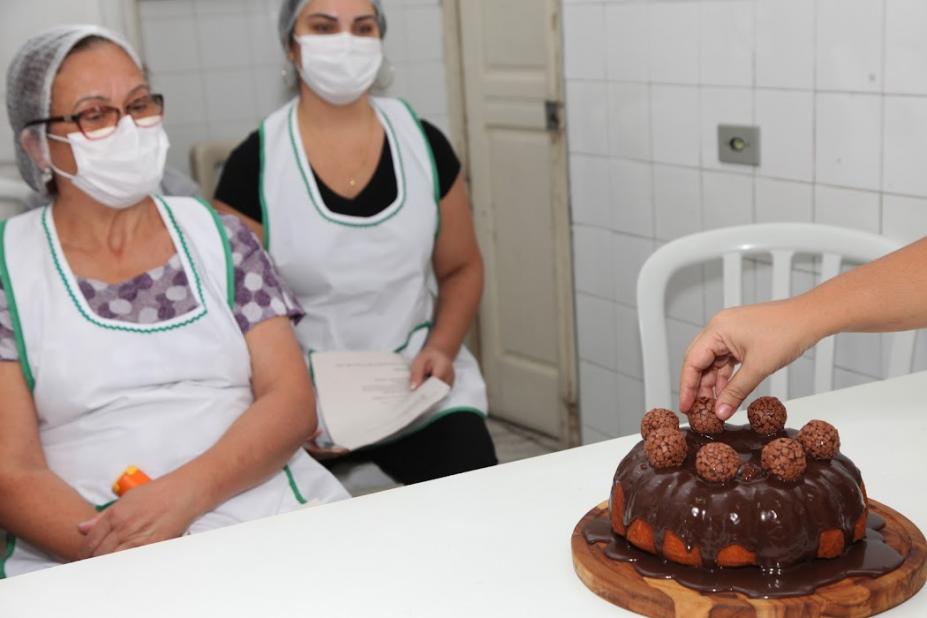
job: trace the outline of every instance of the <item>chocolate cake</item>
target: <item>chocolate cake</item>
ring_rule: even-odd
[[[641,422],[642,439],[621,461],[614,476],[608,510],[585,525],[582,533],[589,544],[606,543],[602,551],[608,559],[631,563],[641,576],[674,579],[685,586],[705,592],[734,591],[753,597],[776,597],[810,594],[820,586],[854,575],[879,576],[900,566],[903,557],[885,542],[879,531],[885,524],[877,515],[869,513],[868,500],[859,469],[840,450],[839,433],[830,423],[813,419],[798,431],[786,428],[787,413],[783,404],[774,397],[762,397],[748,406],[749,425],[725,424],[714,416],[714,400],[699,397],[688,414],[689,427],[680,429],[678,416],[663,408],[649,411]]]
[[[747,414],[752,424],[743,426],[724,425],[713,414],[713,401],[701,397],[690,410],[690,428],[678,430],[663,410],[650,411],[642,423],[648,436],[622,460],[616,472],[610,502],[612,530],[638,548],[676,563],[710,568],[755,565],[765,569],[775,569],[818,558],[831,558],[841,555],[848,546],[864,536],[867,513],[866,496],[859,469],[839,451],[839,437],[834,427],[822,421],[813,421],[800,431],[785,429],[786,411],[777,398],[763,397],[752,403]]]

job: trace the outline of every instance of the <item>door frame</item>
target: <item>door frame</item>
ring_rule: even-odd
[[[450,138],[464,170],[469,170],[469,144],[467,140],[467,123],[464,94],[465,90],[463,64],[461,25],[459,14],[459,7],[461,0],[443,0],[442,5],[444,44],[444,58],[450,131]]]
[[[560,394],[563,404],[561,445],[566,449],[581,444],[578,404],[578,366],[574,302],[572,230],[565,123],[565,81],[563,65],[562,0],[547,0],[553,16],[552,26],[558,33],[547,64],[556,73],[550,81],[553,90],[548,95],[560,105],[560,128],[553,138],[557,146],[554,150],[554,168],[557,172],[552,179],[552,189],[556,203],[561,206],[555,210],[555,283],[557,290],[562,290],[557,299],[557,312],[563,318],[559,346],[563,361],[560,368]],[[443,0],[444,58],[447,85],[450,138],[457,152],[469,183],[469,160],[472,155],[467,137],[468,132],[460,12],[461,3],[468,0]],[[479,350],[478,319],[467,338]],[[477,225],[478,241],[481,229]]]
[[[459,0],[444,0],[441,4],[444,40],[444,59],[447,95],[449,130],[449,138],[458,157],[465,175],[464,179],[469,193],[469,144],[467,138],[467,124],[465,108],[463,61],[459,14]],[[480,364],[482,361],[480,331],[480,317],[478,311],[464,340],[464,344],[473,354]]]

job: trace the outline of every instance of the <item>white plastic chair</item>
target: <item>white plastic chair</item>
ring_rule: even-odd
[[[191,175],[200,187],[202,195],[209,200],[213,198],[221,170],[233,149],[239,144],[240,140],[222,140],[220,141],[209,141],[199,142],[193,145],[190,151],[190,165]]]
[[[29,199],[33,192],[30,187],[21,181],[9,178],[0,177],[0,220],[9,218],[18,214],[26,209],[29,202]]]
[[[665,310],[666,288],[673,274],[685,267],[720,259],[723,263],[723,305],[727,307],[742,305],[742,273],[744,256],[767,254],[772,256],[772,300],[790,297],[793,257],[798,254],[822,257],[818,284],[840,273],[843,262],[866,263],[898,249],[902,244],[882,236],[861,231],[825,225],[798,223],[770,223],[720,228],[683,237],[666,244],[651,255],[641,269],[637,283],[637,300],[642,349],[646,408],[665,407],[673,410]],[[916,331],[893,333],[886,377],[902,375],[911,371]],[[814,360],[814,393],[833,389],[834,363],[834,337],[827,337],[816,345]],[[774,373],[770,379],[770,394],[784,399],[788,397],[788,366]]]

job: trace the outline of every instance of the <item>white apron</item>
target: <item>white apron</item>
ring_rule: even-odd
[[[261,124],[261,198],[265,231],[264,242],[279,270],[307,313],[296,332],[304,351],[354,350],[397,351],[411,361],[425,344],[434,316],[436,286],[432,265],[434,242],[440,221],[437,175],[431,150],[417,117],[405,101],[375,97],[370,100],[385,130],[394,165],[398,191],[395,202],[373,217],[352,217],[331,212],[324,203],[306,157],[297,124],[295,99],[269,116]],[[477,362],[464,346],[454,361],[455,382],[450,393],[432,412],[405,430],[413,431],[448,413],[464,411],[487,415],[486,389]]]
[[[167,474],[210,448],[253,402],[249,350],[231,311],[234,295],[231,257],[223,226],[211,208],[191,198],[157,198],[156,203],[174,243],[198,306],[192,312],[154,324],[130,324],[101,318],[91,311],[64,258],[49,207],[32,211],[9,220],[0,232],[0,271],[14,318],[21,364],[32,391],[39,422],[40,439],[49,468],[99,509],[114,500],[111,485],[128,465],[136,465],[153,478]],[[194,522],[188,532],[193,533],[292,510],[307,502],[323,502],[349,497],[337,481],[300,448],[284,468],[265,482],[230,499]],[[1,549],[0,576],[10,576],[58,564],[56,560],[29,544],[9,535]]]

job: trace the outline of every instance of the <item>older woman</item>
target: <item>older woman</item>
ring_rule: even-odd
[[[483,282],[483,270],[460,164],[442,132],[420,120],[403,100],[370,97],[368,92],[381,66],[386,21],[378,0],[283,0],[279,22],[281,43],[301,78],[298,97],[270,115],[229,158],[217,191],[217,198],[262,223],[265,245],[308,314],[296,331],[304,350],[400,350],[411,363],[413,387],[430,375],[454,385],[449,395],[428,415],[391,440],[368,447],[352,457],[371,459],[399,482],[410,483],[496,464],[495,451],[485,423],[487,408],[485,385],[476,361],[462,343],[479,304]],[[321,456],[324,435],[310,448]]]
[[[297,508],[301,503],[337,500],[347,495],[329,473],[298,448],[316,428],[313,397],[290,322],[301,315],[254,238],[232,217],[219,218],[208,206],[189,198],[163,198],[151,195],[161,177],[168,145],[161,124],[164,100],[147,85],[138,57],[118,35],[93,27],[61,27],[32,38],[18,53],[7,74],[8,109],[23,177],[35,190],[52,194],[52,206],[27,212],[0,226],[0,393],[0,525],[6,532],[6,551],[0,551],[0,578]],[[152,479],[115,499],[113,483],[127,467],[135,465]]]

